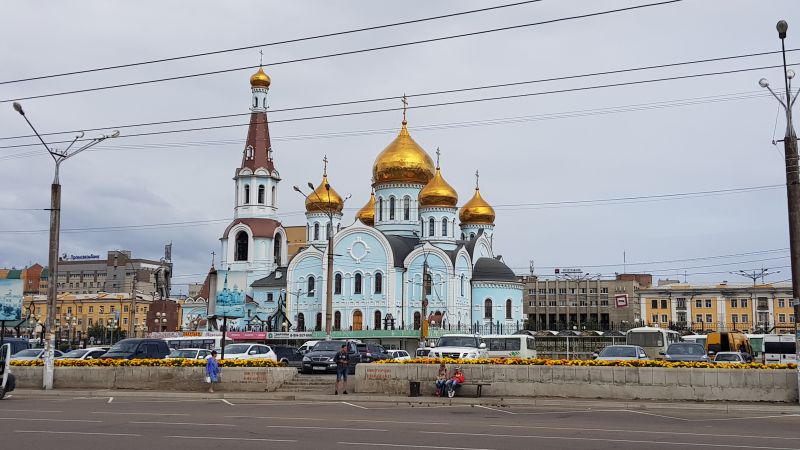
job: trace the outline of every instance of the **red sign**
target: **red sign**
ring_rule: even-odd
[[[267,333],[265,332],[227,332],[226,335],[229,338],[233,340],[265,340]]]

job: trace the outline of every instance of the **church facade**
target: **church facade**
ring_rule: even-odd
[[[324,331],[328,284],[333,294],[333,330],[419,329],[423,320],[435,327],[456,330],[481,329],[491,323],[509,329],[521,326],[523,320],[522,285],[513,271],[494,254],[495,211],[482,197],[476,171],[476,187],[470,199],[458,208],[458,194],[444,179],[437,149],[436,161],[411,137],[404,114],[398,136],[377,155],[372,169],[372,193],[351,224],[343,215],[344,201],[329,182],[326,158],[320,183],[306,198],[306,246],[287,262],[287,238],[279,217],[280,176],[273,160],[266,109],[270,78],[261,69],[251,77],[252,100],[250,125],[241,163],[234,176],[235,192],[234,219],[221,236],[221,267],[215,274],[220,289],[225,278],[229,289],[243,291],[247,298],[248,314],[238,325],[243,328],[252,324],[253,315],[275,327],[297,331]],[[333,280],[327,284],[329,235],[333,242]],[[423,317],[423,299],[427,299],[427,314]],[[217,289],[206,289],[205,294],[212,297]],[[209,317],[214,317],[213,306],[209,306]]]

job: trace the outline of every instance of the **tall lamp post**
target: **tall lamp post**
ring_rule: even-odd
[[[798,178],[798,151],[797,138],[792,119],[792,108],[799,94],[800,90],[793,95],[791,91],[791,81],[795,75],[794,70],[787,69],[785,43],[789,23],[781,19],[776,26],[778,36],[781,41],[784,77],[785,101],[774,92],[769,86],[769,82],[764,78],[759,80],[759,85],[769,90],[782,106],[785,112],[787,125],[784,140],[784,149],[788,207],[789,233],[792,281],[792,301],[795,319],[795,328],[796,354],[800,362],[800,343],[797,326],[798,319],[800,319],[800,178]],[[800,364],[797,375],[800,383]]]
[[[55,164],[54,177],[51,188],[50,229],[49,244],[48,279],[49,277],[46,326],[49,333],[48,338],[45,344],[45,367],[43,377],[43,387],[48,390],[53,388],[55,336],[53,332],[57,305],[58,262],[60,223],[61,195],[61,187],[59,179],[59,171],[61,163],[83,151],[99,143],[108,138],[113,138],[119,136],[119,131],[115,130],[108,135],[103,135],[90,140],[69,154],[71,147],[85,134],[79,134],[63,152],[53,150],[48,146],[28,119],[20,103],[14,102],[13,107],[25,120],[53,159]]]

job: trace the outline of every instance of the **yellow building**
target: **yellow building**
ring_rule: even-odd
[[[756,330],[767,331],[793,328],[795,319],[791,302],[792,295],[791,286],[779,284],[749,285],[733,285],[726,283],[715,285],[694,285],[682,283],[677,283],[653,287],[639,291],[642,319],[648,326],[699,331],[701,330],[753,332]]]

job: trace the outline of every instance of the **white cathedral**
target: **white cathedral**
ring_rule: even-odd
[[[293,331],[319,331],[325,329],[328,236],[333,234],[333,330],[356,331],[390,328],[419,329],[423,320],[436,327],[465,331],[482,329],[490,323],[510,330],[523,325],[522,285],[511,269],[493,254],[495,211],[482,197],[478,182],[470,200],[458,208],[458,194],[443,178],[438,158],[435,164],[430,155],[411,137],[404,115],[399,134],[375,159],[372,175],[372,195],[349,226],[342,226],[344,201],[329,183],[326,164],[320,184],[306,199],[306,245],[288,261],[287,233],[279,220],[280,173],[276,170],[267,117],[267,97],[271,80],[261,67],[250,79],[252,98],[250,124],[240,167],[235,170],[235,198],[234,219],[222,234],[220,271],[212,270],[201,294],[206,299],[227,289],[243,291],[247,299],[248,316],[237,325],[242,328],[257,316],[274,330],[287,326]],[[427,317],[423,317],[422,298],[428,298]],[[207,313],[213,317],[213,305]]]

